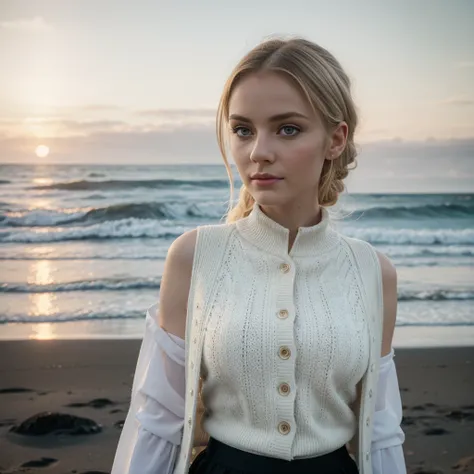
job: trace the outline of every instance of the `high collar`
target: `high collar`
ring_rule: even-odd
[[[339,234],[330,226],[330,218],[327,208],[321,207],[322,215],[321,221],[316,225],[308,227],[300,227],[290,252],[288,254],[289,238],[289,229],[276,222],[265,214],[257,203],[255,203],[251,212],[247,217],[236,221],[237,228],[240,233],[245,239],[259,248],[270,253],[282,256],[288,255],[297,257],[304,256],[315,256],[324,253],[334,248],[339,239]]]

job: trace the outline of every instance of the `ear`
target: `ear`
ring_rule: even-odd
[[[329,137],[327,153],[326,159],[330,160],[337,159],[343,152],[346,146],[348,133],[348,126],[346,122],[340,122],[330,133]]]

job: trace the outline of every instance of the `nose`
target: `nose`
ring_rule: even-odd
[[[256,138],[253,147],[250,154],[250,160],[257,163],[260,162],[274,162],[275,158],[274,150],[272,148],[270,139],[261,135]]]

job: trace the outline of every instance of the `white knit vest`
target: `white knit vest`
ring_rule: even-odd
[[[324,209],[322,222],[315,226],[301,229],[288,255],[288,230],[273,221],[256,206],[249,217],[237,222],[236,229],[228,243],[228,250],[219,273],[219,284],[209,316],[203,350],[203,401],[206,409],[203,427],[209,435],[229,445],[245,451],[288,460],[325,454],[340,448],[352,439],[356,430],[356,418],[349,405],[356,399],[356,385],[363,375],[368,364],[368,338],[365,328],[365,316],[354,268],[347,254],[349,250],[329,224],[328,213]]]
[[[370,474],[370,448],[373,411],[380,349],[383,311],[380,266],[373,248],[367,243],[342,236],[331,228],[327,211],[323,209],[323,220],[316,226],[300,229],[290,252],[288,254],[288,230],[274,222],[255,206],[250,216],[232,224],[199,227],[189,298],[186,334],[186,381],[185,424],[181,446],[174,474],[186,474],[194,447],[204,446],[209,435],[229,445],[247,451],[288,460],[296,458],[322,455],[343,446],[355,435],[359,470],[363,474]],[[361,403],[354,414],[348,405],[356,398],[356,383],[362,382]],[[200,392],[199,378],[203,381]]]

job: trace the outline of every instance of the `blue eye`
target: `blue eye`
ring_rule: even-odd
[[[297,135],[300,131],[300,130],[298,127],[290,125],[286,125],[280,128],[280,132],[283,131],[284,131],[284,136],[293,136]]]
[[[232,129],[233,134],[237,134],[237,136],[245,138],[250,136],[251,134],[251,132],[249,128],[241,126],[237,126]]]
[[[279,129],[279,134],[285,137],[292,137],[297,135],[301,132],[301,128],[291,125],[285,125]],[[231,129],[232,132],[241,138],[247,138],[252,135],[252,131],[247,127],[239,125]]]

